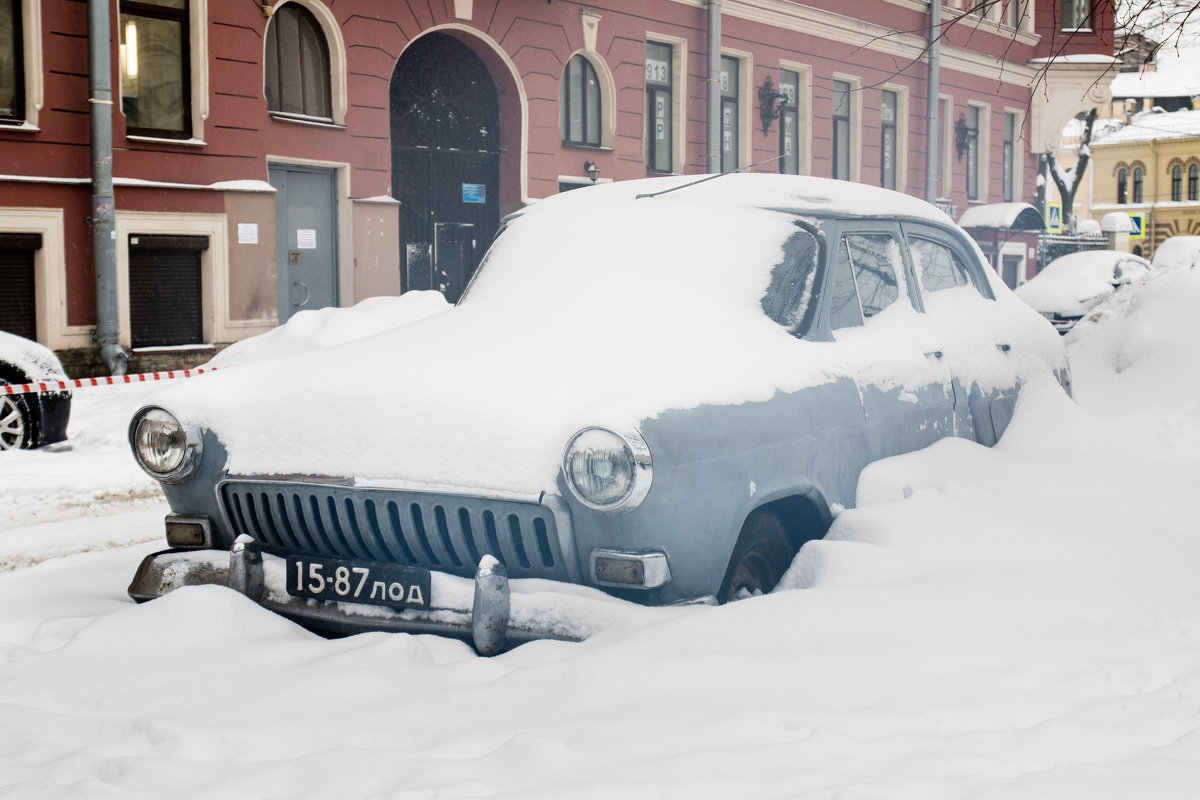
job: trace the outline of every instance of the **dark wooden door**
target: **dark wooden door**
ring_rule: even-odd
[[[399,61],[391,83],[393,194],[400,202],[400,236],[404,289],[439,289],[454,303],[478,264],[499,223],[499,112],[495,88],[486,67],[470,47],[449,35],[434,33],[420,38],[409,47]]]

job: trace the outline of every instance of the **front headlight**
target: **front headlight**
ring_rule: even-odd
[[[653,470],[653,463],[651,453],[643,438],[635,431],[619,433],[606,428],[590,427],[577,432],[568,443],[564,456],[563,469],[569,486],[579,499],[588,507],[599,510],[631,509],[641,503],[649,491]]]
[[[151,477],[166,483],[180,483],[192,475],[200,461],[202,436],[198,428],[181,424],[178,419],[164,409],[156,407],[148,407],[140,410],[132,419],[129,432],[131,446],[137,462]]]

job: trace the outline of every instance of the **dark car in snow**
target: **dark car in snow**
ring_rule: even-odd
[[[40,344],[8,332],[0,331],[0,390],[10,387],[7,391],[0,392],[0,451],[19,448],[30,449],[66,440],[72,395],[67,391],[39,390],[12,393],[12,387],[47,381],[66,381],[66,376],[55,354]]]
[[[772,590],[804,542],[822,537],[839,510],[853,506],[859,473],[871,462],[958,435],[991,446],[1011,419],[1023,378],[1042,371],[1068,383],[1063,345],[1055,330],[1002,286],[972,241],[937,208],[905,195],[846,182],[771,175],[732,175],[706,181],[679,177],[596,186],[542,200],[507,219],[460,303],[442,313],[345,343],[229,368],[162,392],[130,422],[130,445],[143,468],[160,482],[173,511],[165,522],[169,550],[144,560],[129,591],[140,602],[188,584],[226,583],[268,608],[316,629],[344,633],[365,630],[433,632],[473,639],[481,653],[537,637],[579,638],[549,597],[602,593],[648,605],[727,601]]]

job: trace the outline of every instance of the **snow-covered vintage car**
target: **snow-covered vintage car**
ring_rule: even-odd
[[[318,630],[421,630],[472,638],[481,653],[537,637],[573,638],[544,596],[606,593],[650,605],[733,599],[773,588],[804,542],[823,536],[837,512],[854,505],[857,477],[866,464],[956,435],[991,446],[1010,420],[1021,381],[1038,372],[1069,380],[1060,336],[998,281],[973,243],[937,208],[901,194],[845,182],[771,175],[729,175],[699,183],[694,175],[601,185],[550,197],[508,218],[461,301],[450,310],[349,342],[224,369],[164,390],[130,422],[131,445],[142,466],[161,482],[173,512],[166,520],[168,551],[146,558],[129,590],[143,601],[185,584],[227,583],[267,607]],[[543,600],[519,612],[514,602],[522,592]]]
[[[0,451],[19,448],[30,449],[66,440],[71,404],[71,392],[51,390],[14,393],[0,393]],[[0,387],[25,385],[32,382],[63,381],[67,378],[58,359],[52,351],[37,342],[0,330]]]

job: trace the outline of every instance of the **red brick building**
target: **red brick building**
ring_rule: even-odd
[[[110,5],[116,316],[121,345],[143,366],[152,353],[204,361],[214,347],[265,331],[301,308],[352,304],[365,297],[433,286],[456,297],[504,214],[557,191],[601,181],[742,167],[844,178],[928,196],[960,211],[972,204],[1034,198],[1037,154],[1053,148],[1065,120],[1100,101],[1097,79],[1112,67],[1112,17],[1077,0],[955,0],[940,9],[937,181],[926,187],[930,8],[919,0],[826,1],[727,0],[719,6],[719,71],[708,71],[713,18],[706,0],[602,0],[585,4],[560,0],[289,0],[267,5],[196,0],[113,1]],[[0,0],[0,325],[68,353],[75,372],[102,369],[91,352],[98,311],[93,246],[87,3],[64,0]],[[715,121],[706,97],[710,78],[721,92]]]

